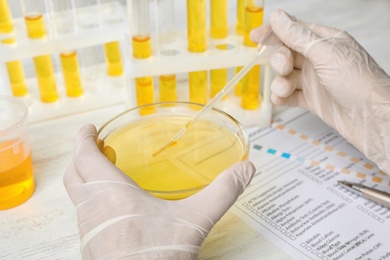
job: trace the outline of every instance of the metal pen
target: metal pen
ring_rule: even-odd
[[[338,183],[345,187],[346,187],[356,193],[363,197],[376,203],[387,208],[390,208],[390,194],[373,188],[368,187],[358,183],[354,183],[346,181],[338,181]]]

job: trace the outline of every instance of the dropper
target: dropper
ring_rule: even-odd
[[[230,91],[247,73],[252,67],[259,63],[259,60],[267,56],[278,48],[282,45],[280,41],[270,28],[271,27],[264,27],[269,31],[261,38],[259,46],[258,51],[255,57],[251,60],[219,91],[199,112],[182,127],[180,131],[179,131],[161,148],[155,152],[152,156],[155,157],[167,148],[173,144],[191,127],[195,124],[200,117],[209,111]]]

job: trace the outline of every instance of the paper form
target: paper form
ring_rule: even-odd
[[[363,183],[368,186],[390,192],[390,179],[334,130],[306,110],[296,109],[286,109],[277,114],[271,127],[264,129],[254,128],[248,129],[251,141],[250,159],[255,165],[257,169],[256,175],[247,189],[232,208],[232,212],[241,218],[259,232],[297,259],[367,259],[390,259],[390,210],[358,196],[337,184],[337,179]]]

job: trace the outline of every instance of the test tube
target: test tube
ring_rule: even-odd
[[[92,29],[96,28],[100,26],[100,20],[99,9],[98,0],[74,0],[74,8],[76,11],[76,17],[77,25],[82,29]]]
[[[74,50],[71,50],[60,53],[60,58],[65,87],[66,91],[66,95],[70,97],[77,97],[82,95],[83,91],[79,65],[77,52]],[[71,33],[75,33],[75,22],[71,0],[49,0],[49,10],[51,18],[53,28],[57,35],[62,36]]]
[[[236,33],[239,35],[243,35],[244,33],[244,22],[245,4],[245,0],[237,0],[236,13]],[[234,90],[234,94],[237,96],[241,96],[242,92],[242,80],[240,80],[236,85]],[[235,68],[235,74],[237,74],[242,68],[242,66],[240,66]]]
[[[160,55],[169,55],[171,52],[164,53],[164,46],[168,45],[173,43],[175,39],[174,36],[174,5],[173,0],[155,0],[156,11],[157,17],[156,21],[157,23],[158,41],[159,51]],[[160,101],[173,101],[177,100],[176,78],[176,74],[169,74],[165,75],[159,75],[159,93]]]
[[[228,0],[210,0],[210,34],[211,38],[220,39],[226,38],[228,34]],[[210,71],[210,94],[211,98],[215,96],[227,83],[227,68],[222,68],[220,69],[215,69]],[[216,46],[217,49],[224,50],[228,49],[228,44],[221,44]],[[224,99],[228,96],[225,94]]]
[[[41,100],[43,102],[53,102],[58,100],[58,95],[56,87],[55,77],[54,72],[52,61],[50,55],[42,55],[42,56],[33,57],[33,61],[39,89]],[[24,18],[27,30],[27,34],[29,38],[34,39],[38,39],[46,37],[46,28],[43,14],[44,12],[43,0],[21,0],[21,5]]]
[[[122,57],[120,49],[120,45],[119,41],[107,42],[109,43],[104,44],[104,48],[107,71],[108,76],[119,76],[123,74],[123,70]],[[124,21],[124,16],[121,10],[122,6],[119,1],[115,0],[99,0],[100,12],[102,19],[103,23],[111,24],[115,24],[120,23]]]
[[[260,65],[256,65],[251,69],[243,79],[242,86],[241,107],[245,109],[252,110],[259,108],[261,100],[260,89],[260,75],[261,69]],[[263,10],[264,0],[246,0],[245,4],[244,23],[244,38],[243,42],[245,46],[251,47],[255,47],[258,45],[250,40],[250,33],[253,29],[258,27],[262,25],[263,21]]]
[[[206,51],[207,44],[206,35],[206,0],[187,0],[187,22],[188,44],[188,51],[193,52],[200,53]],[[189,73],[189,95],[190,101],[197,103],[204,104],[207,102],[207,70],[201,71],[195,71]]]
[[[11,13],[9,8],[7,0],[0,0],[0,33],[9,33],[13,31],[13,25]]]
[[[132,53],[134,58],[140,59],[144,59],[148,58],[152,56],[152,50],[150,34],[150,20],[149,1],[128,0],[128,10],[130,22],[130,31],[132,34]],[[135,78],[137,102],[137,105],[142,105],[152,103],[154,102],[154,81],[152,76],[146,76],[146,77]],[[141,114],[147,114],[155,112],[151,108],[147,108],[140,110]]]
[[[17,97],[22,97],[28,94],[28,91],[26,83],[25,78],[22,62],[20,61],[11,61],[6,63],[7,70],[9,77],[11,88],[12,94]],[[8,38],[1,41],[4,44],[12,44],[16,43],[16,39],[14,38]]]

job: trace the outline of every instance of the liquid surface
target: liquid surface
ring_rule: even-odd
[[[214,0],[210,2],[211,15],[210,22],[210,35],[212,38],[216,38],[221,39],[227,37],[228,33],[228,1],[226,0]]]
[[[25,16],[25,21],[28,37],[33,39],[45,37],[46,35],[46,31],[44,18],[42,14],[30,14],[32,15]]]
[[[6,148],[9,146],[18,141],[10,141],[6,142],[0,143],[0,210],[14,207],[23,203],[34,193],[34,184],[31,154],[26,154],[22,143],[14,145],[14,148]]]
[[[160,101],[176,101],[177,99],[176,80],[176,75],[172,74],[168,75],[161,75],[159,78],[160,99]]]
[[[248,6],[245,8],[244,21],[244,45],[251,47],[255,47],[258,45],[250,40],[250,33],[253,29],[258,27],[262,25],[263,23],[263,15],[264,11],[262,7]]]
[[[244,156],[244,152],[240,142],[232,132],[209,121],[199,121],[175,143],[158,156],[153,157],[152,154],[168,141],[172,136],[178,132],[191,117],[156,116],[148,119],[143,119],[114,132],[104,140],[105,144],[114,149],[116,157],[116,165],[144,189],[151,191],[160,191],[165,192],[184,191],[190,189],[202,188],[213,180],[221,172],[233,164],[242,160]],[[178,192],[177,194],[169,195],[165,194],[155,195],[163,198],[178,199],[191,194]]]

